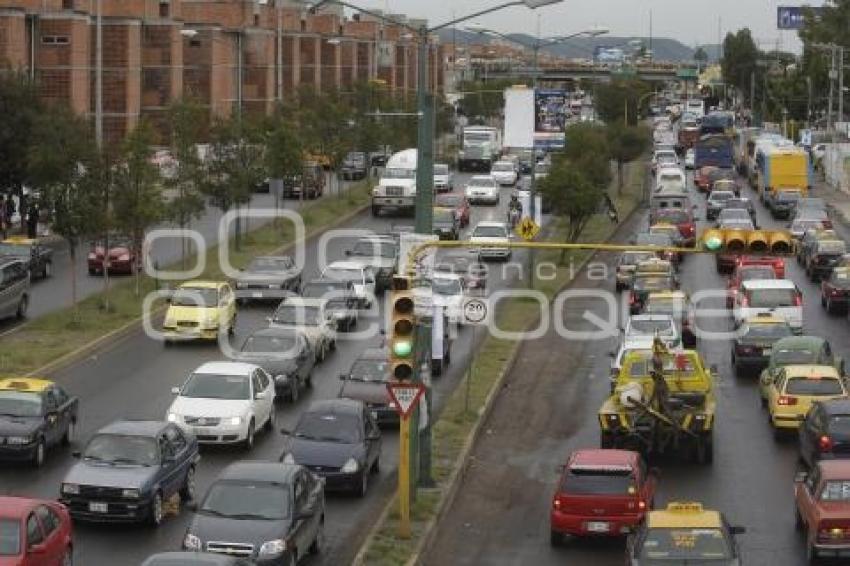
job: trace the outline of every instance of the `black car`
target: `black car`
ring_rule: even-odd
[[[294,293],[298,293],[301,286],[301,277],[300,272],[293,259],[289,256],[259,256],[252,259],[248,266],[241,270],[234,283],[238,300],[243,303],[249,300],[258,300],[271,299],[280,300]]]
[[[47,247],[38,240],[22,237],[15,236],[6,239],[0,242],[0,257],[14,258],[24,261],[28,266],[32,279],[49,277],[52,273],[53,250]]]
[[[328,489],[351,491],[362,497],[366,494],[370,475],[379,471],[381,448],[381,432],[376,422],[363,402],[349,399],[334,399],[313,402],[301,416],[293,431],[280,430],[288,438],[281,458],[284,463],[301,464],[314,473],[324,478]]]
[[[815,402],[812,406],[798,430],[800,459],[810,468],[814,466],[816,462],[823,459],[850,458],[850,399],[835,399]]]
[[[337,397],[358,400],[364,402],[371,415],[380,426],[399,424],[399,415],[386,388],[389,378],[388,348],[371,348],[365,350],[354,362],[347,372],[340,374],[341,386]]]
[[[706,221],[715,221],[723,207],[723,203],[728,200],[735,198],[735,194],[731,191],[712,191],[708,197],[706,205]]]
[[[45,460],[47,449],[60,444],[69,445],[78,417],[79,399],[66,393],[61,387],[49,381],[29,378],[8,378],[0,380],[0,440],[0,461],[30,461],[37,467],[41,466]]]
[[[770,198],[766,200],[767,207],[771,212],[773,219],[790,219],[794,212],[798,203],[802,196],[800,190],[779,190]]]
[[[432,225],[434,234],[441,240],[455,240],[459,239],[460,233],[460,223],[453,209],[445,208],[435,208],[433,210]]]
[[[367,157],[365,153],[361,152],[351,152],[347,154],[342,163],[341,172],[342,178],[345,180],[360,180],[366,177],[367,173]]]
[[[803,257],[803,261],[806,272],[809,278],[814,282],[818,282],[822,279],[827,278],[831,275],[833,268],[841,259],[847,251],[847,247],[845,242],[841,240],[820,240],[815,243]]]
[[[59,500],[66,506],[74,519],[102,522],[147,522],[157,527],[164,518],[164,503],[177,494],[185,501],[192,501],[195,490],[195,468],[200,458],[196,438],[170,422],[152,421],[130,421],[124,420],[111,423],[98,431],[91,437],[82,453],[76,451],[73,456],[81,461],[72,466],[61,483]]]
[[[221,554],[216,554],[204,552],[197,552],[186,551],[182,552],[165,552],[156,554],[149,557],[143,562],[141,566],[255,566],[255,562],[249,559],[245,559]]]
[[[325,515],[324,482],[302,466],[260,461],[242,461],[228,465],[212,484],[199,505],[184,538],[183,545],[184,550],[202,551],[250,560],[258,566],[293,566],[307,554],[318,554],[323,544]]]
[[[303,298],[321,298],[326,299],[325,309],[329,316],[332,316],[338,330],[343,331],[351,331],[357,324],[359,315],[357,306],[358,300],[354,292],[354,287],[352,281],[346,281],[327,279],[316,279],[309,282],[303,286],[302,293]]]
[[[774,344],[779,340],[794,335],[790,326],[773,316],[765,315],[748,320],[738,329],[732,346],[731,357],[731,362],[736,371],[740,373],[746,369],[750,369],[760,371],[768,365]]]
[[[295,329],[271,327],[254,332],[243,343],[238,359],[262,367],[274,380],[276,398],[284,398],[294,403],[299,399],[301,388],[312,387],[312,372],[315,365],[315,355],[306,337]]]

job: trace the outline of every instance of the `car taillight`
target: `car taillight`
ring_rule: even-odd
[[[831,296],[840,296],[844,293],[842,289],[835,288],[831,288],[829,292]]]
[[[695,226],[692,224],[685,224],[680,227],[680,230],[683,236],[688,237],[690,237],[694,235],[695,231]]]
[[[781,406],[793,406],[797,404],[797,398],[795,397],[782,395],[777,399],[777,404]]]
[[[850,525],[842,524],[822,524],[818,527],[818,540],[823,541],[841,540],[843,539],[850,538]]]
[[[796,294],[794,298],[794,306],[802,306],[802,295],[800,294]]]
[[[638,509],[641,510],[641,511],[646,509],[646,502],[642,500],[639,500],[638,503]]]
[[[631,292],[629,296],[629,301],[631,305],[633,305],[637,302],[637,298],[635,293],[633,292]]]
[[[553,499],[553,508],[557,510],[563,510],[566,506],[566,504],[564,500],[558,495],[556,495]]]
[[[753,352],[753,348],[749,346],[738,345],[736,348],[737,352],[743,354],[748,354]]]
[[[820,452],[830,452],[833,447],[833,443],[830,437],[826,435],[822,435],[818,440],[818,448]]]
[[[741,307],[745,308],[748,307],[749,303],[749,300],[747,296],[743,296],[741,299]]]

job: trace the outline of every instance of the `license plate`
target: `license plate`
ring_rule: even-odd
[[[262,298],[262,292],[256,291],[252,293],[252,298]]]
[[[99,513],[108,513],[108,503],[90,502],[88,506],[90,512]]]
[[[371,413],[371,415],[373,419],[377,419],[378,417],[378,413],[376,410],[372,410]]]
[[[762,351],[762,355],[766,356],[770,356],[772,353],[772,348],[763,348]]]
[[[589,532],[608,532],[610,527],[608,522],[588,522],[586,527]]]

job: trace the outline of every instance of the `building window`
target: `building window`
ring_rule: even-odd
[[[65,45],[69,44],[69,36],[46,35],[41,37],[41,43],[47,45]]]
[[[169,10],[170,6],[168,2],[163,2],[161,1],[159,5],[159,16],[162,18],[168,18],[169,16]]]
[[[73,10],[74,8],[74,0],[62,0],[62,8],[66,10]]]
[[[253,25],[256,27],[259,27],[260,23],[260,18],[259,14],[254,14],[253,17],[253,21],[254,21]]]

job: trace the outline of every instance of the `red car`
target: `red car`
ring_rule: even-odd
[[[811,563],[822,557],[843,557],[850,558],[850,460],[819,460],[808,473],[799,473],[795,480],[796,522],[797,528],[803,532],[806,539],[807,554]]]
[[[130,240],[119,238],[109,240],[109,274],[134,274],[138,266],[136,255]],[[104,268],[104,242],[100,241],[93,244],[87,258],[88,268],[89,275],[99,275],[103,274]]]
[[[686,247],[694,247],[696,243],[696,221],[691,210],[677,209],[660,209],[655,216],[655,223],[666,223],[675,225],[678,229],[682,239],[681,244]]]
[[[728,291],[726,305],[728,309],[732,309],[740,286],[743,281],[758,279],[777,279],[776,273],[772,266],[757,264],[744,264],[738,263],[735,268],[733,273],[729,280],[727,290]]]
[[[780,257],[756,256],[740,256],[737,261],[738,266],[756,265],[769,266],[773,268],[777,279],[784,279],[786,270],[785,265],[785,260]]]
[[[455,216],[459,221],[461,229],[467,227],[470,221],[470,206],[468,200],[463,194],[453,193],[444,193],[435,195],[435,206],[442,207],[451,208],[455,210]]]
[[[698,190],[702,192],[709,192],[711,187],[710,172],[718,168],[714,166],[704,166],[695,172],[694,177],[694,183]]]
[[[59,503],[52,501],[2,496],[0,500],[0,566],[60,566],[73,563],[72,523],[66,508]]]
[[[631,531],[643,520],[645,515],[652,507],[657,485],[657,473],[647,469],[641,456],[637,452],[611,449],[582,449],[571,454],[560,478],[557,489],[553,497],[550,518],[551,543],[558,546],[565,536],[620,536]]]

